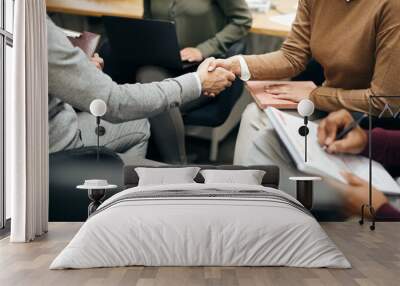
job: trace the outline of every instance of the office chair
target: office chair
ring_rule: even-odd
[[[240,80],[236,80],[230,88],[222,93],[214,99],[205,102],[205,104],[187,112],[183,116],[183,120],[185,124],[185,133],[187,136],[210,140],[211,140],[210,161],[216,161],[218,156],[218,147],[220,142],[239,124],[242,113],[251,100],[248,94],[243,92],[243,82]],[[225,56],[228,57],[244,53],[246,49],[246,45],[244,39],[234,44],[229,50]]]

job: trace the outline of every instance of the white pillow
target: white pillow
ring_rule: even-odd
[[[265,171],[257,170],[213,170],[203,170],[200,172],[204,178],[206,184],[219,183],[236,184],[257,185],[261,185],[263,178],[266,173]]]
[[[139,186],[159,185],[174,184],[178,184],[195,183],[194,179],[197,175],[200,169],[201,168],[195,167],[173,168],[151,168],[139,167],[134,169],[137,173],[139,178]]]

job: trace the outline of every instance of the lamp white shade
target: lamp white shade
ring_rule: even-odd
[[[307,99],[303,99],[305,100],[301,100],[299,104],[297,109],[299,114],[303,117],[307,117],[311,116],[314,112],[315,107],[312,101]]]
[[[103,117],[107,110],[107,106],[105,102],[103,100],[99,99],[96,99],[92,101],[90,105],[90,110],[91,114],[97,117]]]

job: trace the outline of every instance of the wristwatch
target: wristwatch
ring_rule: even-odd
[[[243,56],[240,56],[238,57],[239,61],[241,70],[241,74],[240,79],[243,81],[249,81],[251,77],[251,75],[247,64]]]

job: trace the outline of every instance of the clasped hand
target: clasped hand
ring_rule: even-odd
[[[234,73],[228,70],[221,67],[217,67],[211,71],[209,69],[211,63],[216,60],[213,58],[208,58],[200,65],[197,71],[201,82],[203,94],[207,96],[213,97],[217,95],[223,91],[227,88],[231,86],[236,77]]]

